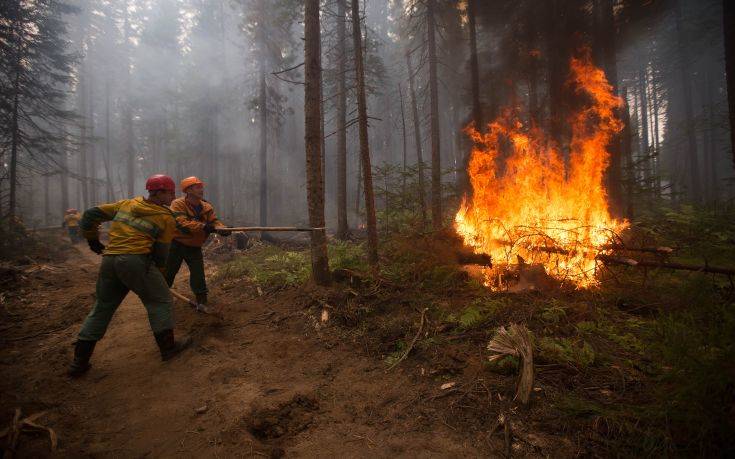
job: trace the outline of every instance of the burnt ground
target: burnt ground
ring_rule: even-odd
[[[162,364],[142,306],[135,295],[129,295],[116,314],[106,336],[97,346],[91,371],[78,381],[65,377],[76,332],[92,303],[99,258],[80,245],[66,249],[66,259],[31,263],[19,268],[17,279],[2,292],[0,340],[0,426],[10,425],[16,407],[25,415],[44,412],[37,422],[54,429],[59,439],[57,452],[50,453],[48,434],[22,433],[17,452],[19,457],[143,457],[282,457],[483,457],[504,455],[509,445],[516,456],[574,456],[580,451],[571,434],[536,431],[533,425],[519,419],[507,439],[495,420],[500,409],[512,416],[520,409],[508,399],[513,394],[512,378],[494,378],[482,371],[481,345],[421,354],[421,358],[409,358],[390,371],[375,339],[359,338],[341,324],[345,317],[323,321],[320,313],[333,291],[295,289],[273,293],[227,284],[215,285],[211,295],[222,308],[225,319],[199,314],[176,302],[177,334],[188,333],[195,337],[194,347],[172,361]],[[398,325],[376,329],[375,334],[412,334],[419,316],[410,312]],[[177,283],[179,291],[186,292],[183,269]],[[443,390],[440,385],[455,382],[453,387]]]

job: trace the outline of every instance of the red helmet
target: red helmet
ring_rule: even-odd
[[[157,174],[148,178],[146,182],[146,190],[150,191],[154,191],[163,190],[175,192],[175,184],[172,178],[166,175],[161,174]]]
[[[76,213],[77,211],[77,209],[75,208],[70,208],[66,210],[66,213]]]

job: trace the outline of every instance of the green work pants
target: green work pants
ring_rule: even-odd
[[[146,308],[151,329],[154,333],[173,328],[172,303],[172,297],[162,274],[148,255],[123,254],[125,255],[103,255],[96,287],[96,301],[92,310],[87,317],[78,336],[78,340],[97,341],[103,337],[112,318],[114,313],[130,290],[137,294]]]
[[[189,284],[192,291],[195,295],[205,295],[208,291],[205,278],[203,256],[201,247],[193,247],[178,243],[174,240],[171,245],[166,265],[165,278],[170,287],[173,283],[175,278],[181,266],[182,262],[186,262],[190,272]]]

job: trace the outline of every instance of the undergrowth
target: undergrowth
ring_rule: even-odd
[[[335,242],[329,244],[330,268],[358,271],[367,279],[366,291],[334,312],[353,319],[343,321],[368,349],[371,343],[388,367],[402,357],[417,330],[419,310],[427,306],[430,325],[402,365],[418,355],[425,359],[435,358],[448,348],[462,348],[473,354],[484,348],[498,326],[521,322],[528,327],[535,347],[534,360],[540,369],[536,384],[557,389],[535,395],[535,403],[558,418],[565,429],[589,440],[587,452],[604,455],[639,456],[706,456],[735,454],[735,306],[732,288],[727,278],[689,272],[611,267],[600,287],[584,290],[518,294],[492,293],[466,273],[455,257],[457,242],[450,233],[428,234],[415,227],[416,214],[404,215],[397,200],[390,221],[391,231],[382,234],[380,272],[374,279],[366,264],[363,243]],[[637,217],[634,240],[637,245],[668,245],[676,250],[671,261],[731,265],[735,259],[735,229],[730,217],[685,207],[678,210],[667,209]],[[217,276],[230,278],[245,277],[265,287],[301,286],[309,277],[309,251],[286,252],[273,246],[254,249],[220,268]],[[484,354],[482,369],[501,378],[516,378],[521,362],[510,355],[490,363]]]

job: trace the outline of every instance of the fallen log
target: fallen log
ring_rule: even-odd
[[[599,255],[595,258],[607,264],[614,264],[621,265],[671,269],[720,274],[731,276],[735,275],[735,269],[715,266],[711,266],[707,264],[701,265],[692,265],[680,263],[663,262],[644,260],[636,260],[627,258],[623,258],[604,255]]]

